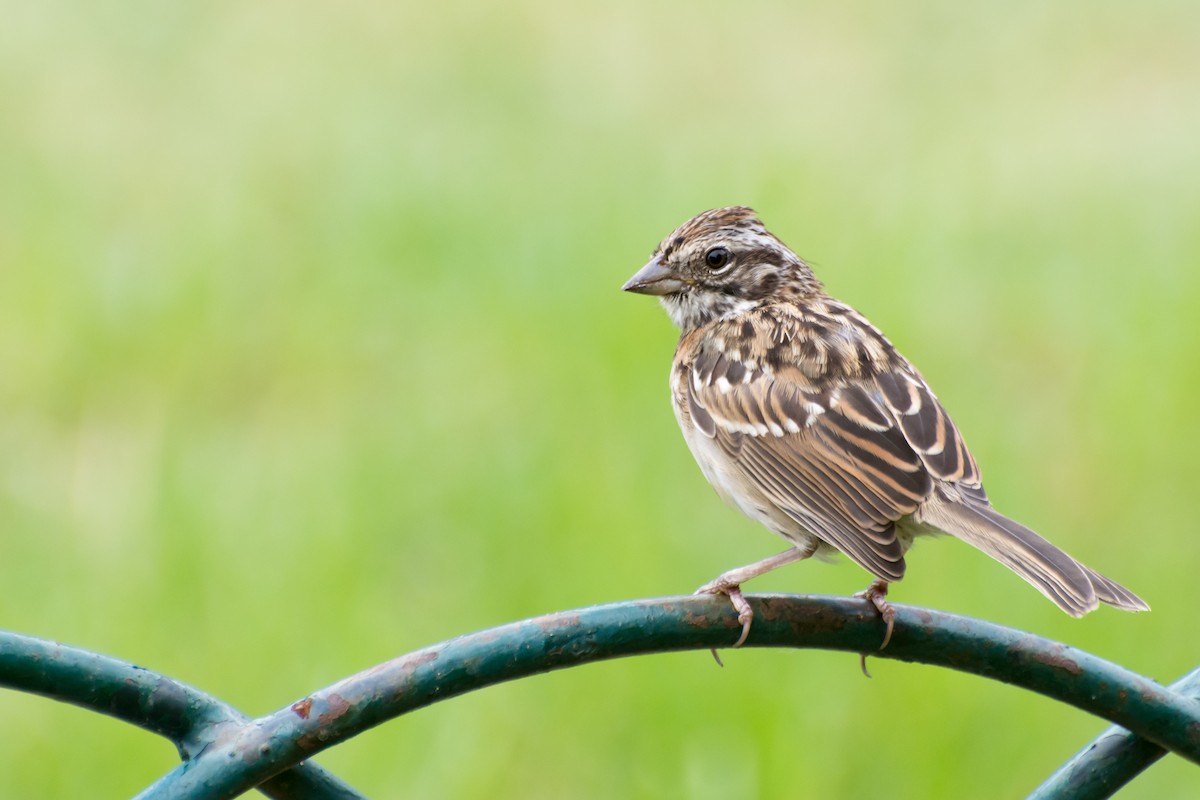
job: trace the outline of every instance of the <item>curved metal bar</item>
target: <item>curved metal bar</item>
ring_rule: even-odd
[[[0,631],[0,685],[80,706],[123,720],[174,741],[184,762],[196,757],[224,736],[240,729],[251,720],[230,706],[190,686],[120,660],[38,638]],[[280,800],[315,798],[319,800],[363,800],[360,794],[318,766],[305,763],[277,776],[259,786],[261,793]]]
[[[1028,800],[1102,800],[1111,796],[1167,753],[1165,749],[1118,726],[1113,726],[1104,731],[1058,769],[1028,796]],[[1171,685],[1170,689],[1180,695],[1200,700],[1200,667]]]
[[[182,765],[148,788],[139,798],[231,798],[285,768],[400,714],[498,682],[598,660],[655,652],[720,647],[732,644],[740,627],[728,603],[719,597],[689,596],[634,601],[551,614],[460,637],[380,664],[314,693],[227,736],[190,763]],[[746,646],[799,647],[841,650],[949,667],[1017,685],[1101,716],[1193,761],[1200,762],[1200,702],[1173,693],[1154,682],[1097,657],[1056,642],[994,624],[925,609],[896,605],[895,631],[888,649],[877,653],[884,627],[873,607],[860,599],[760,595],[749,598],[756,620]]]

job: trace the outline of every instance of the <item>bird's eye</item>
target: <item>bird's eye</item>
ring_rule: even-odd
[[[718,246],[710,249],[705,255],[705,262],[710,269],[719,269],[727,265],[730,260],[730,253],[727,248]]]

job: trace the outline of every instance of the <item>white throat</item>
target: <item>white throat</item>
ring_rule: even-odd
[[[659,298],[661,304],[675,325],[686,332],[713,321],[730,318],[747,312],[761,305],[760,301],[734,297],[722,294],[712,295],[705,293],[684,292],[679,294],[665,295]]]

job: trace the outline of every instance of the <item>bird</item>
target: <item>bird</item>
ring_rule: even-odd
[[[944,533],[968,543],[1012,570],[1072,617],[1082,617],[1102,603],[1132,612],[1150,610],[1146,603],[1124,587],[1079,562],[1029,528],[997,512],[984,490],[980,470],[957,427],[918,370],[858,310],[828,295],[809,265],[765,227],[751,207],[737,206],[704,211],[681,225],[658,245],[649,261],[625,283],[622,290],[657,297],[680,333],[670,375],[671,404],[685,440],[703,474],[723,500],[790,543],[787,551],[723,573],[696,593],[728,596],[743,628],[734,648],[748,637],[754,613],[739,589],[744,582],[781,566],[811,557],[842,553],[875,578],[859,596],[870,602],[887,626],[880,649],[891,640],[896,612],[887,599],[888,586],[906,576],[906,553],[916,537]]]

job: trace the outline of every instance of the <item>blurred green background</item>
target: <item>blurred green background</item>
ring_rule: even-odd
[[[1200,7],[1193,3],[642,4],[301,3],[255,0],[193,4],[0,2],[0,626],[118,655],[200,686],[252,714],[265,713],[352,672],[432,642],[531,615],[620,599],[686,593],[723,570],[778,551],[777,540],[720,503],[691,461],[670,412],[665,381],[676,335],[656,303],[618,291],[663,235],[692,214],[716,205],[749,204],[843,298],[867,313],[921,368],[967,434],[997,506],[1148,599],[1152,614],[1099,613],[1072,621],[998,564],[949,539],[919,545],[894,599],[992,619],[1072,643],[1166,682],[1200,663],[1193,582],[1200,551],[1194,516],[1200,375]],[[502,686],[419,711],[318,758],[358,788],[378,797],[929,797],[1015,797],[1029,790],[1104,723],[1006,686],[931,668],[875,660],[865,681],[854,656],[817,652],[730,652],[721,671],[704,652],[609,662]],[[0,698],[0,797],[130,795],[177,763],[171,744],[96,715],[6,691]],[[849,594],[866,586],[866,573],[847,563],[794,565],[750,584],[752,590]],[[1132,785],[1128,798],[1200,793],[1200,772],[1170,758]]]

